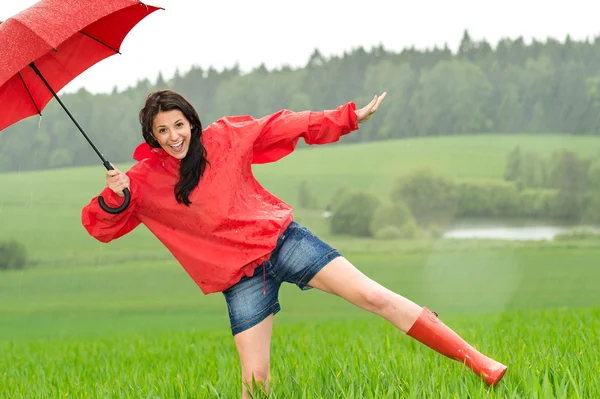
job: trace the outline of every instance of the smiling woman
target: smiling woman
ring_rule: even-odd
[[[376,96],[364,108],[356,109],[355,103],[349,102],[333,110],[295,112],[284,110],[256,119],[250,116],[229,116],[218,120],[203,130],[196,111],[182,96],[169,90],[150,94],[140,114],[144,142],[133,155],[138,162],[126,174],[119,171],[107,173],[107,186],[102,193],[109,201],[117,202],[121,191],[131,186],[131,205],[122,214],[107,214],[93,200],[83,209],[83,225],[92,236],[103,242],[109,242],[130,232],[142,223],[167,247],[205,294],[221,292],[227,305],[231,329],[241,363],[243,383],[251,384],[255,379],[268,390],[273,316],[280,311],[279,290],[283,282],[295,285],[301,290],[317,289],[340,297],[364,310],[377,314],[411,337],[450,358],[465,364],[490,385],[498,384],[508,367],[478,352],[437,318],[437,314],[384,287],[362,273],[336,250],[305,227],[294,221],[293,208],[262,187],[253,176],[252,165],[275,162],[292,153],[301,137],[308,144],[325,144],[334,142],[355,130],[375,113],[386,95]],[[249,397],[247,389],[242,388],[242,397]]]

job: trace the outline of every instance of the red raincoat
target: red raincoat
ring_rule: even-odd
[[[293,208],[265,190],[252,175],[251,165],[274,162],[293,152],[300,137],[308,144],[324,144],[338,141],[340,137],[358,128],[355,103],[351,102],[332,110],[317,112],[293,112],[286,110],[258,119],[247,116],[225,117],[208,126],[203,132],[203,143],[207,151],[208,165],[197,187],[190,195],[191,206],[178,204],[174,195],[174,187],[179,177],[179,160],[167,154],[162,148],[153,149],[144,142],[135,150],[134,159],[138,161],[127,173],[130,179],[131,204],[123,213],[114,215],[105,212],[99,207],[96,197],[82,209],[82,224],[91,236],[105,243],[125,235],[142,223],[164,244],[205,294],[222,291],[232,286],[244,276],[251,276],[258,265],[267,260],[279,236],[293,220]],[[107,187],[100,193],[109,206],[119,206],[123,200]]]

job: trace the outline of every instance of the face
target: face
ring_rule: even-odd
[[[152,132],[154,137],[165,151],[172,156],[178,159],[183,159],[187,154],[191,137],[191,125],[180,110],[172,110],[158,113],[153,122]]]

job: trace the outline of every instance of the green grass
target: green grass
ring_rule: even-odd
[[[474,374],[458,363],[445,358],[413,341],[384,321],[337,298],[315,290],[303,292],[287,284],[280,293],[282,311],[276,316],[272,352],[272,385],[275,398],[456,398],[479,397],[502,398],[599,398],[600,296],[599,240],[571,238],[549,243],[438,240],[386,241],[331,236],[318,211],[297,210],[296,218],[336,247],[369,276],[418,303],[438,312],[442,319],[476,347],[511,367],[501,385],[494,389],[486,388]],[[0,237],[14,237],[23,242],[37,264],[27,270],[0,272],[0,393],[9,398],[236,398],[240,390],[238,357],[229,331],[226,305],[221,294],[205,296],[145,227],[107,246],[90,238],[80,225],[80,208],[102,189],[104,172],[100,163],[98,167],[0,175]],[[305,178],[323,205],[339,187],[361,187],[386,196],[396,176],[425,164],[457,178],[501,179],[507,153],[516,145],[545,154],[563,146],[588,157],[600,149],[599,138],[560,136],[476,136],[410,140],[347,146],[326,146],[299,151],[276,164],[255,166],[256,175],[266,188],[295,205],[298,184]]]
[[[600,394],[596,381],[599,365],[597,353],[598,335],[591,332],[600,329],[600,312],[596,310],[517,312],[497,316],[454,318],[445,321],[483,352],[506,363],[510,368],[499,387],[488,389],[469,369],[430,350],[379,320],[358,320],[275,326],[272,347],[272,386],[274,398],[469,398],[595,398]],[[223,334],[188,331],[174,333],[158,333],[150,331],[142,334],[108,339],[34,342],[23,345],[8,344],[0,345],[0,384],[8,386],[8,398],[237,398],[241,387],[236,351],[231,338]]]
[[[227,311],[222,294],[204,296],[179,265],[172,261],[126,263],[96,267],[70,266],[5,272],[0,275],[0,339],[52,338],[102,335],[127,331],[138,333],[149,329],[175,331],[191,327],[201,329],[228,329]],[[600,279],[597,261],[600,257],[600,247],[555,247],[551,244],[501,245],[486,247],[474,242],[458,246],[450,242],[442,242],[377,253],[344,251],[348,259],[367,274],[391,289],[445,314],[478,314],[531,309],[554,308],[600,307],[600,297],[597,293],[597,283]],[[364,317],[363,312],[340,300],[320,292],[304,292],[286,285],[281,292],[282,313],[276,317],[280,323],[293,323],[308,318],[322,320]]]
[[[502,385],[492,390],[484,387],[477,378],[459,364],[421,347],[375,315],[362,311],[336,297],[314,290],[305,293],[287,284],[281,292],[282,311],[275,317],[272,376],[276,397],[543,397],[588,398],[600,393],[594,383],[598,370],[600,298],[597,294],[599,247],[555,247],[551,244],[480,244],[468,241],[457,246],[443,241],[390,252],[352,253],[348,258],[367,274],[388,287],[440,313],[442,319],[476,347],[511,366]],[[0,283],[0,383],[6,386],[11,398],[108,397],[150,397],[171,398],[234,397],[240,388],[238,359],[228,328],[226,305],[220,294],[204,296],[174,262],[145,262],[93,267],[59,267],[3,273]]]
[[[222,296],[218,294],[204,296],[183,270],[174,261],[129,263],[96,267],[71,266],[3,272],[0,281],[0,339],[58,338],[67,336],[121,333],[125,329],[132,332],[160,329],[178,330],[186,327],[227,329],[227,310]],[[348,252],[348,259],[370,276],[393,290],[446,314],[500,312],[504,311],[562,307],[581,307],[600,306],[600,298],[597,294],[597,283],[600,279],[600,270],[597,266],[600,248],[566,248],[534,245],[483,247],[474,243],[459,248],[442,245],[401,249],[395,252]],[[338,299],[319,292],[304,292],[286,285],[281,292],[282,308],[286,311],[277,316],[280,322],[291,323],[306,318],[327,320],[332,317],[363,317],[363,312]]]

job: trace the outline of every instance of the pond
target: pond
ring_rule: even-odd
[[[523,240],[552,241],[557,234],[562,233],[570,232],[577,229],[584,229],[587,231],[600,234],[600,228],[584,226],[537,225],[529,225],[523,226],[494,224],[482,225],[481,224],[473,225],[463,224],[465,225],[456,225],[451,227],[443,233],[443,238],[464,239],[487,239],[510,240]]]

